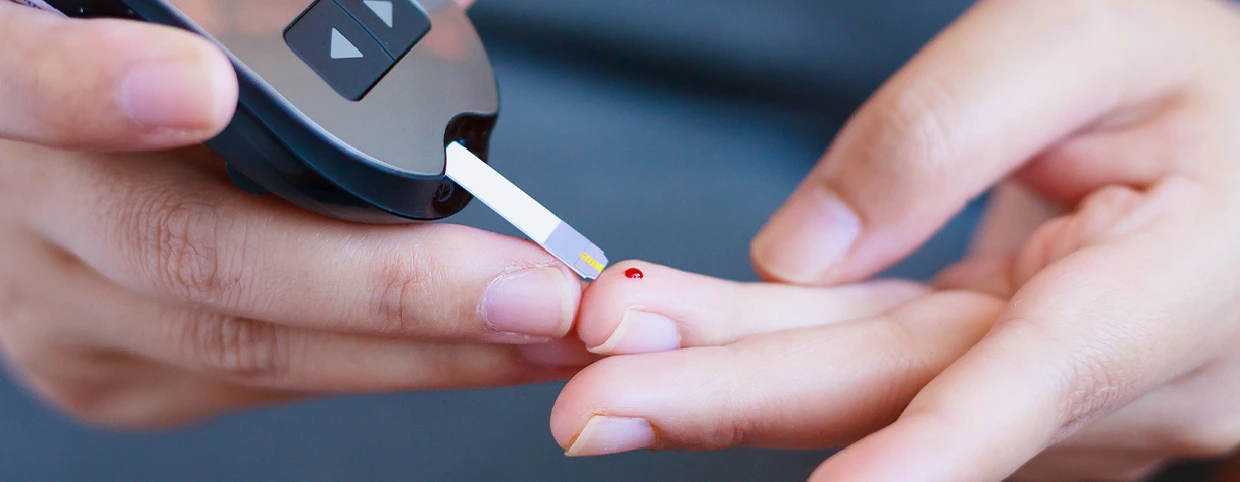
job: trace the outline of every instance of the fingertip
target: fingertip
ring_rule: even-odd
[[[612,371],[608,360],[603,360],[584,369],[572,378],[560,393],[552,408],[550,418],[550,426],[552,434],[562,448],[566,450],[570,447],[592,416],[596,415],[600,407],[592,406],[594,400],[606,399],[610,385],[604,382]]]
[[[208,118],[207,126],[205,130],[209,136],[217,135],[226,128],[234,116],[239,102],[239,83],[238,76],[232,63],[223,51],[208,43],[206,47],[207,68],[210,73],[210,82],[214,108]]]
[[[230,122],[239,96],[236,75],[224,52],[204,38],[183,30],[147,23],[113,19],[78,20],[52,16],[37,16],[23,11],[21,21],[14,21],[15,39],[0,56],[0,81],[11,87],[0,94],[0,104],[6,111],[0,118],[0,136],[61,148],[135,151],[172,148],[201,142],[219,133]]]
[[[136,54],[125,74],[120,89],[121,107],[148,148],[164,148],[200,142],[216,135],[226,127],[234,115],[238,100],[238,79],[232,64],[222,50],[202,37],[176,29],[150,25],[148,31],[137,35],[152,37],[148,43],[158,42],[158,46]]]
[[[577,331],[579,336],[593,352],[604,355],[612,355],[619,341],[615,336],[627,314],[632,311],[649,312],[650,308],[658,309],[663,307],[662,294],[669,293],[664,287],[675,286],[683,280],[683,273],[673,269],[637,260],[629,260],[614,264],[589,286],[583,296],[578,319]]]
[[[605,356],[664,352],[674,350],[681,347],[681,337],[677,322],[663,315],[635,308],[626,310],[611,334],[603,343],[589,347],[590,352]]]
[[[579,457],[609,455],[633,451],[654,446],[659,441],[653,425],[646,419],[629,417],[613,417],[600,415],[592,417],[565,450],[565,455],[569,457]]]
[[[549,427],[552,435],[556,442],[565,452],[572,444],[580,430],[584,427],[584,421],[580,422],[575,421],[574,416],[565,413],[560,407],[560,403],[558,401],[552,411],[549,422]]]
[[[519,343],[563,338],[570,332],[579,302],[580,291],[574,274],[559,266],[546,267],[530,267],[500,274],[488,283],[483,293],[478,310],[486,327],[497,338],[487,341]]]
[[[682,352],[674,352],[605,358],[578,372],[562,390],[551,411],[550,425],[553,436],[566,451],[576,446],[580,449],[582,445],[580,438],[590,424],[601,417],[609,419],[641,419],[656,427],[664,423],[679,423],[670,417],[676,417],[678,401],[672,394],[676,390],[678,382],[675,376],[668,376],[668,367],[689,365]],[[702,367],[688,366],[686,372],[697,373]],[[601,455],[601,453],[588,453],[578,450],[578,455]],[[635,446],[627,449],[644,448]]]
[[[751,242],[750,256],[754,267],[765,280],[805,285],[823,285],[836,277],[835,268],[849,253],[862,233],[862,223],[856,212],[819,180],[811,178],[789,198]]]

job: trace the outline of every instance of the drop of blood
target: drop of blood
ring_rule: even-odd
[[[644,273],[640,269],[636,268],[631,268],[625,271],[625,276],[630,279],[641,279],[644,277]]]

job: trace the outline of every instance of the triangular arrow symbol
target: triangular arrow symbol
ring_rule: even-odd
[[[337,29],[333,28],[330,50],[331,59],[345,59],[360,58],[364,57],[361,51],[341,33]]]
[[[364,4],[371,10],[390,28],[394,26],[393,21],[393,6],[390,0],[365,0]]]

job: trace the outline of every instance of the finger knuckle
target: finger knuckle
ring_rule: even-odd
[[[139,190],[128,202],[132,207],[133,214],[126,219],[131,237],[122,241],[128,246],[136,247],[136,257],[141,268],[147,270],[159,290],[194,302],[216,301],[228,303],[241,296],[241,288],[247,275],[247,264],[245,260],[245,224],[230,214],[227,207],[213,201],[198,199],[158,190]],[[225,243],[229,235],[241,236],[240,243]]]
[[[288,329],[282,326],[259,321],[222,315],[208,314],[195,322],[188,323],[182,334],[182,351],[208,372],[222,377],[247,383],[262,384],[278,384],[286,380],[293,362],[290,358],[294,352],[291,346],[292,340]]]
[[[945,117],[955,103],[950,89],[932,75],[928,74],[905,84],[896,84],[872,107],[859,114],[850,130],[857,135],[847,141],[852,145],[866,146],[858,151],[866,154],[865,168],[882,178],[899,183],[919,183],[911,186],[893,186],[893,189],[912,188],[939,183],[951,172],[950,165],[954,148],[952,136]],[[849,186],[833,186],[845,191]]]
[[[1049,357],[1058,356],[1062,359],[1052,359],[1053,366],[1059,368],[1058,386],[1053,389],[1061,395],[1056,415],[1061,426],[1054,440],[1061,440],[1074,433],[1081,427],[1116,408],[1128,398],[1134,389],[1133,373],[1139,372],[1143,362],[1136,361],[1145,354],[1133,354],[1132,359],[1120,358],[1116,355],[1115,345],[1124,342],[1103,337],[1083,343],[1069,341],[1051,331],[1043,324],[1035,320],[1019,317],[1003,321],[1004,330],[1021,337],[1042,339],[1047,346],[1066,347]]]
[[[728,407],[729,413],[737,413],[735,418],[721,421],[713,431],[708,431],[700,446],[695,448],[715,450],[749,445],[757,435],[765,431],[761,421],[771,419],[779,413],[780,401],[774,396],[768,396],[758,395],[743,407]]]
[[[1092,420],[1099,414],[1108,411],[1117,405],[1127,388],[1122,378],[1116,374],[1102,358],[1088,354],[1070,363],[1068,374],[1070,387],[1062,409],[1066,422],[1063,423],[1064,430],[1073,431]]]
[[[685,441],[682,446],[697,450],[715,450],[761,443],[763,438],[768,437],[771,430],[771,424],[786,417],[787,401],[778,393],[753,389],[743,384],[736,384],[725,378],[720,378],[713,383],[703,386],[707,391],[717,393],[720,413],[725,415],[714,420],[703,420],[707,425],[701,430],[699,438]],[[767,371],[769,367],[759,365],[746,368],[751,376],[742,376],[737,379],[757,378],[760,373]],[[714,349],[733,357],[738,353],[736,347],[719,347]]]
[[[876,191],[872,189],[874,179],[881,179],[889,189],[883,192],[921,192],[949,181],[955,148],[946,116],[955,102],[949,89],[928,72],[915,79],[906,79],[893,82],[860,111],[845,127],[820,168],[813,171],[814,182],[808,185],[814,188],[827,190],[857,210],[863,224],[877,217],[917,217],[925,203],[915,203],[911,212],[906,205],[896,212],[891,202],[875,202]],[[840,153],[848,153],[846,162]]]
[[[908,392],[907,387],[910,382],[924,387],[937,371],[923,348],[925,336],[913,328],[904,311],[894,310],[878,318],[874,326],[883,346],[893,347],[885,356],[880,367],[883,373],[890,374],[883,378],[884,382],[877,386],[873,399],[875,408],[870,413],[873,417],[868,424],[877,427],[895,420],[911,400],[912,394]]]
[[[1061,409],[1062,423],[1061,429],[1063,436],[1074,432],[1082,426],[1094,420],[1099,416],[1110,411],[1119,405],[1130,389],[1130,385],[1122,374],[1116,372],[1105,358],[1092,354],[1086,354],[1069,363],[1066,372],[1068,387]]]
[[[433,329],[429,324],[428,320],[437,316],[441,308],[433,293],[433,280],[440,278],[443,268],[430,257],[418,254],[418,250],[409,251],[399,248],[384,253],[377,257],[377,262],[373,269],[371,315],[374,320],[374,330],[379,334],[394,336],[407,336],[421,334]]]

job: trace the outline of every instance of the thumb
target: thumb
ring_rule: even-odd
[[[757,269],[768,279],[805,284],[826,284],[852,281],[869,276],[914,250],[975,197],[1031,159],[1107,115],[1154,100],[1198,69],[1201,61],[1171,50],[1162,44],[1191,36],[1179,33],[1194,22],[1176,20],[1179,11],[1217,7],[1189,1],[1195,9],[1156,9],[1164,2],[1071,2],[982,2],[929,45],[867,103],[844,128],[827,155],[753,241],[752,254]],[[1110,182],[1114,179],[1062,180],[1058,182]],[[1124,179],[1140,186],[1154,179]],[[1067,71],[1076,74],[1069,82],[1062,80]]]
[[[0,125],[0,138],[37,143],[54,147],[111,150],[142,150],[174,147],[200,142],[221,131],[231,118],[237,101],[237,80],[228,59],[217,47],[190,33],[167,27],[115,19],[77,20],[0,0]]]

